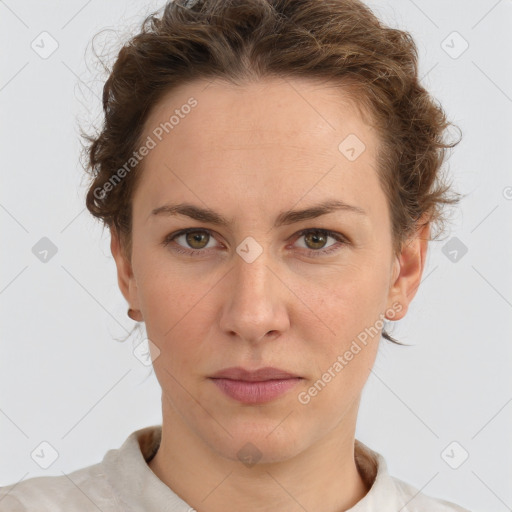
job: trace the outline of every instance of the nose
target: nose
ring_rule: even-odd
[[[235,337],[248,342],[255,343],[269,339],[275,339],[287,330],[290,325],[287,306],[291,303],[293,295],[286,287],[271,267],[276,266],[264,252],[254,261],[249,263],[237,255],[235,259],[234,266],[227,276],[228,280],[226,284],[226,298],[223,302],[223,307],[220,322],[221,329],[231,337]]]

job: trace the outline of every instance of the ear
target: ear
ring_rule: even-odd
[[[416,230],[416,231],[404,244],[401,253],[395,260],[391,286],[389,291],[388,302],[388,308],[392,308],[393,304],[400,304],[401,308],[399,311],[393,308],[396,312],[392,320],[398,320],[404,317],[408,310],[409,305],[415,296],[421,281],[422,274],[425,266],[429,238],[430,236],[430,222]]]
[[[117,269],[118,284],[121,292],[128,303],[130,309],[134,310],[133,319],[139,321],[143,321],[141,313],[139,309],[138,293],[136,281],[133,272],[131,263],[125,254],[125,251],[123,250],[119,236],[115,229],[111,229],[111,250]]]

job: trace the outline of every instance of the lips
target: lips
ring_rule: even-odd
[[[292,374],[283,370],[271,367],[264,367],[253,371],[247,370],[241,367],[233,367],[224,369],[211,376],[211,378],[218,378],[251,382],[259,382],[271,380],[285,380],[299,377],[298,375]]]
[[[261,404],[272,401],[285,394],[296,386],[302,379],[301,377],[277,368],[269,367],[262,368],[252,371],[239,367],[235,367],[222,370],[210,377],[215,386],[231,399],[247,405]]]

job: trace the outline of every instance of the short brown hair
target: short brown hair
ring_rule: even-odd
[[[443,232],[446,219],[443,206],[457,203],[459,194],[453,193],[441,171],[446,151],[459,143],[445,141],[443,135],[449,123],[443,110],[419,82],[417,47],[409,33],[385,26],[360,0],[196,0],[174,0],[144,19],[139,33],[132,37],[120,50],[103,89],[104,124],[100,133],[93,136],[85,135],[84,151],[91,180],[86,200],[88,210],[118,234],[127,255],[131,256],[131,200],[143,162],[137,165],[107,194],[98,194],[140,146],[145,121],[152,109],[164,95],[178,86],[200,79],[221,78],[237,85],[270,77],[305,78],[332,81],[354,100],[361,113],[371,119],[379,134],[378,171],[380,182],[389,204],[394,253],[398,254],[408,236],[425,223],[436,224]],[[396,342],[386,332],[384,338]]]

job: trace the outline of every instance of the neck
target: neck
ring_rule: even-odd
[[[297,455],[282,461],[247,466],[223,456],[216,452],[187,427],[180,416],[164,401],[161,444],[149,466],[157,477],[193,508],[202,512],[226,512],[252,509],[267,512],[287,510],[321,510],[327,512],[340,512],[351,508],[366,495],[371,484],[365,482],[358,471],[354,456],[354,443],[356,410],[347,422],[351,424],[351,429],[343,422],[335,429]]]

